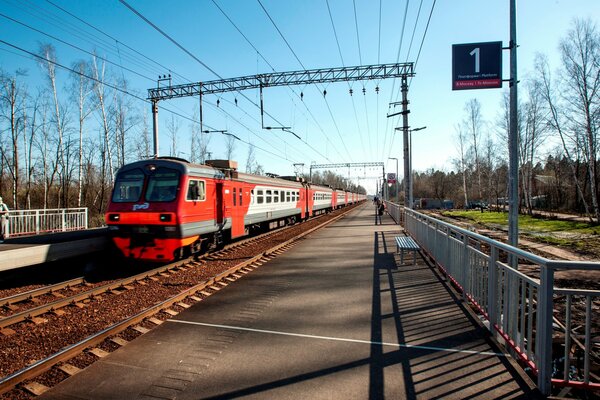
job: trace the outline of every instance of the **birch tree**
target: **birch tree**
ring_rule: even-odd
[[[561,41],[560,48],[563,65],[563,94],[569,114],[569,124],[574,133],[580,137],[579,141],[582,144],[588,170],[591,199],[594,214],[596,221],[600,221],[600,209],[598,199],[597,160],[598,154],[598,127],[600,123],[600,33],[595,25],[590,19],[584,20],[576,19],[573,27],[568,33],[566,38]]]

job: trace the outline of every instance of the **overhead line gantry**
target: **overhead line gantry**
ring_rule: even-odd
[[[233,78],[177,85],[170,85],[170,79],[159,79],[157,87],[148,89],[148,99],[152,102],[154,146],[154,157],[158,157],[158,101],[163,100],[193,96],[200,96],[200,124],[202,129],[202,96],[204,95],[259,88],[262,95],[262,89],[268,87],[340,82],[395,78],[401,77],[404,83],[407,78],[415,76],[413,63],[393,63],[364,66],[327,68],[286,72],[276,72]],[[168,85],[161,87],[161,83],[168,81]]]

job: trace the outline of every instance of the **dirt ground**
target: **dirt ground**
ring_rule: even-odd
[[[557,246],[532,239],[534,238],[519,236],[519,248],[551,260],[562,260],[588,262],[600,263],[600,236],[595,235],[583,238],[579,242],[582,250],[568,248],[561,246]],[[566,271],[556,271],[555,276],[556,284],[561,287],[594,290],[600,290],[600,270],[570,270]],[[507,233],[504,231],[476,225],[475,227],[478,233],[498,241],[507,242]],[[454,218],[443,216],[436,212],[436,217],[458,226],[462,226],[467,225],[473,229],[473,221],[466,221],[462,219]],[[551,214],[551,218],[567,219],[571,220],[575,219],[580,220],[584,218],[565,214]],[[525,267],[524,272],[535,277],[539,277],[539,272]]]

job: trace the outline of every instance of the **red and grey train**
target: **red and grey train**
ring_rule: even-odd
[[[105,217],[114,242],[126,257],[150,261],[170,261],[176,258],[204,251],[209,246],[227,240],[244,236],[255,230],[262,230],[294,223],[325,212],[364,200],[365,195],[308,183],[295,178],[266,177],[237,172],[237,163],[225,160],[208,161],[206,165],[193,164],[181,159],[168,157],[135,162],[122,167],[117,174],[111,200]]]

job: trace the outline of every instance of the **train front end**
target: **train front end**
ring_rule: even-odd
[[[184,237],[178,221],[178,209],[182,194],[180,189],[185,176],[185,164],[160,159],[140,161],[122,167],[117,174],[111,199],[105,219],[111,233],[112,240],[125,257],[147,261],[170,261],[181,255],[182,250],[198,240],[198,236]]]

